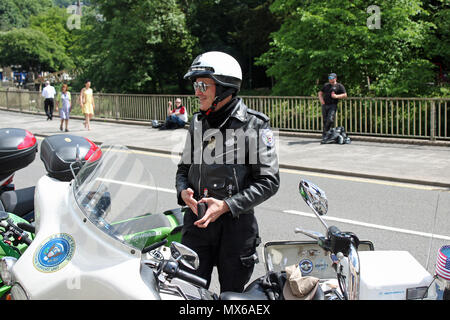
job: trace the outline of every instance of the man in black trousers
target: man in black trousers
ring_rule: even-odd
[[[339,99],[343,99],[347,97],[347,94],[345,88],[342,84],[337,82],[337,76],[334,72],[328,75],[328,83],[325,83],[321,89],[318,94],[319,99],[322,106],[323,132],[322,137],[322,142],[325,138],[327,133],[330,129],[334,127],[335,117],[337,109],[337,104]]]
[[[54,103],[54,99],[56,94],[56,92],[55,88],[51,85],[49,81],[47,81],[46,80],[44,89],[42,91],[42,95],[44,98],[44,109],[47,116],[47,120],[52,120],[53,116]]]

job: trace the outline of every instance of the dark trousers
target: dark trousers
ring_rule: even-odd
[[[175,115],[171,115],[166,118],[165,125],[166,128],[181,128],[185,126],[185,122]]]
[[[50,98],[48,98],[44,100],[44,109],[48,119],[52,120],[53,116],[54,103],[54,99]]]
[[[323,129],[323,133],[322,137],[325,137],[327,131],[334,127],[336,111],[337,111],[337,105],[335,104],[324,104],[323,106],[322,104],[322,109]]]
[[[189,271],[207,280],[209,288],[211,280],[211,276],[214,266],[217,266],[221,292],[229,291],[238,292],[242,292],[246,283],[250,280],[254,268],[256,253],[256,248],[259,243],[258,228],[257,222],[254,214],[243,214],[234,219],[230,213],[226,213],[214,222],[210,223],[207,228],[203,229],[197,227],[192,223],[196,221],[197,216],[190,210],[185,212],[182,236],[182,243],[192,249],[198,254],[200,261],[200,267],[195,271]]]

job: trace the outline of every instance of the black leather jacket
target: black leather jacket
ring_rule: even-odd
[[[279,187],[279,172],[278,159],[271,130],[269,126],[269,119],[266,115],[248,108],[240,98],[235,98],[229,103],[236,104],[232,112],[217,129],[211,128],[202,113],[195,113],[190,124],[189,131],[181,160],[176,175],[176,184],[178,204],[185,205],[181,197],[181,191],[190,188],[194,190],[194,197],[198,200],[202,197],[205,187],[208,191],[208,197],[225,200],[234,218],[244,213],[254,213],[253,208],[266,200],[277,192]]]

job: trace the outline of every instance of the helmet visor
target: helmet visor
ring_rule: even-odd
[[[214,74],[214,69],[210,67],[203,67],[193,66],[189,68],[188,72],[184,75],[184,79],[187,79],[194,80],[199,77],[211,77],[212,74]]]

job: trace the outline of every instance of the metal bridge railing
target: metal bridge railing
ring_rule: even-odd
[[[339,102],[336,120],[336,126],[343,126],[348,133],[362,135],[393,137],[437,139],[450,140],[450,128],[448,123],[450,116],[450,98],[420,98],[350,97]],[[96,108],[94,117],[122,120],[150,121],[154,119],[164,120],[167,114],[168,100],[174,101],[177,97],[181,98],[190,116],[198,109],[198,99],[192,95],[156,95],[122,94],[107,94],[99,93],[94,95]],[[273,96],[241,96],[248,107],[264,113],[270,117],[272,127],[287,131],[306,132],[322,132],[322,124],[321,105],[316,97],[307,97],[295,96],[291,97]],[[40,92],[0,90],[0,107],[22,111],[43,113],[43,98]],[[73,115],[82,115],[79,99],[79,93],[72,93]]]

